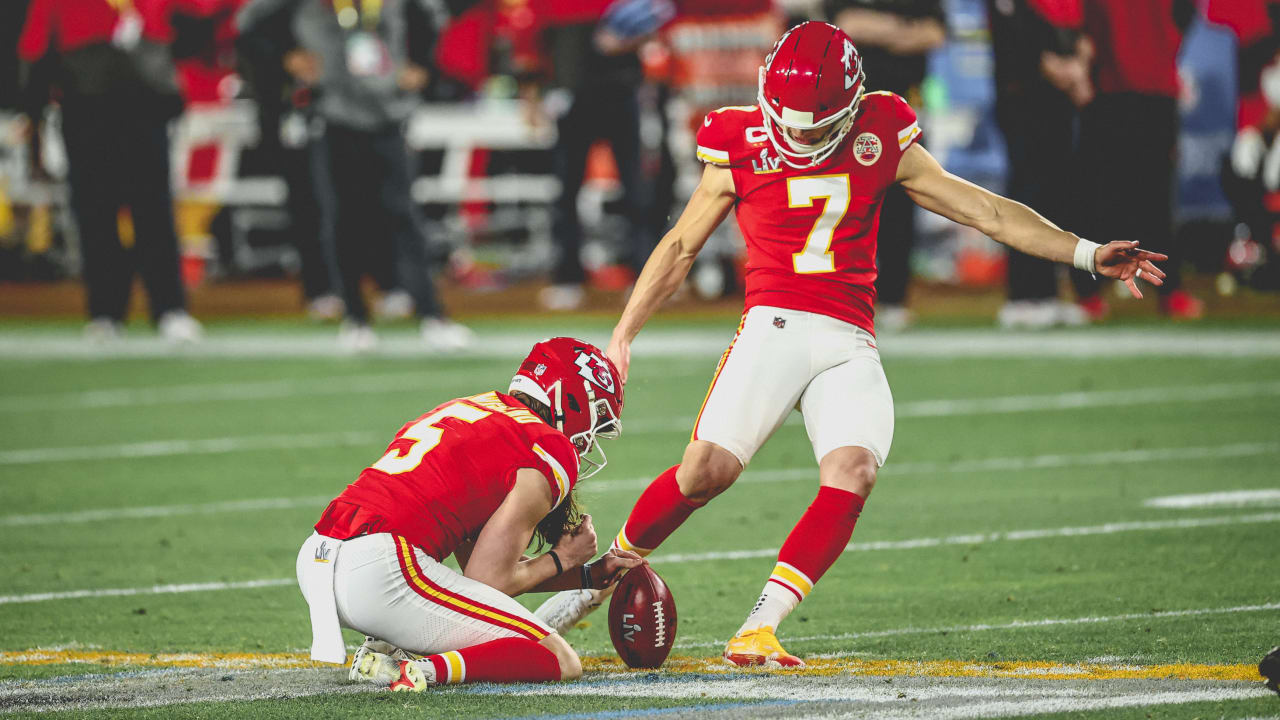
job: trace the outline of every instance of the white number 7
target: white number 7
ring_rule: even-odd
[[[835,229],[843,218],[850,204],[850,184],[848,174],[787,178],[788,203],[790,208],[812,207],[816,199],[826,200],[822,211],[810,231],[803,249],[793,255],[793,266],[796,273],[801,274],[829,273],[835,271],[835,261],[831,246]]]
[[[370,467],[389,474],[397,474],[413,470],[421,463],[426,453],[438,445],[443,435],[443,429],[434,425],[447,418],[455,418],[471,424],[492,413],[463,403],[453,403],[420,420],[406,430],[401,437],[416,441],[402,457],[396,449],[391,450]]]

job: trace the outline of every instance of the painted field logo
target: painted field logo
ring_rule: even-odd
[[[853,148],[855,157],[859,163],[865,166],[871,166],[878,160],[882,152],[882,145],[879,138],[874,134],[866,131],[855,138]]]

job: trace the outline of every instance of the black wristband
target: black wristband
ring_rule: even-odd
[[[581,566],[581,580],[583,589],[591,589],[592,587],[591,568],[594,563],[587,563]]]
[[[556,568],[556,574],[559,575],[563,573],[563,568],[562,563],[557,554],[554,550],[549,550],[546,554],[550,556],[555,564]]]

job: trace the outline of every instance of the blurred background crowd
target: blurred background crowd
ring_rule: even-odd
[[[1094,240],[1133,239],[1171,256],[1157,311],[1180,320],[1203,316],[1206,296],[1276,292],[1280,282],[1280,0],[5,0],[0,15],[0,283],[83,283],[87,338],[106,342],[120,335],[139,278],[150,318],[162,337],[195,342],[203,332],[187,298],[196,289],[244,281],[297,282],[300,302],[268,310],[339,322],[338,341],[355,351],[374,347],[374,318],[415,319],[427,346],[465,348],[474,336],[449,315],[483,294],[511,292],[508,303],[559,311],[616,305],[698,181],[692,131],[711,108],[755,102],[758,65],[788,25],[818,17],[846,29],[864,56],[868,88],[900,93],[921,113],[928,147],[951,171],[1030,205],[1060,225]],[[997,320],[1001,326],[1035,328],[1103,321],[1116,298],[1091,277],[1012,252],[917,209],[901,190],[885,197],[880,233],[878,326],[899,329],[913,322],[911,289],[939,285],[1004,290]],[[733,223],[725,223],[694,266],[689,296],[713,300],[737,293],[742,245]]]

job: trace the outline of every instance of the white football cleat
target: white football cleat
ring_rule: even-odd
[[[585,299],[585,292],[581,285],[572,283],[552,285],[545,287],[539,291],[539,301],[543,308],[552,311],[566,311],[578,309],[583,303]]]
[[[602,590],[586,589],[560,591],[547,600],[535,611],[535,616],[562,635],[597,609],[611,596],[614,588],[610,587]]]
[[[423,342],[433,349],[449,352],[464,350],[475,342],[475,334],[465,326],[445,318],[435,317],[428,317],[421,320],[420,333]]]
[[[348,678],[353,681],[366,681],[385,686],[400,678],[400,662],[421,659],[421,656],[408,652],[389,643],[367,635],[364,642],[357,650],[353,656]]]
[[[161,315],[157,322],[157,329],[161,337],[167,341],[174,343],[192,343],[199,342],[203,337],[203,326],[184,310],[176,309],[168,311]]]
[[[333,294],[325,294],[311,299],[307,306],[307,315],[311,320],[319,322],[339,321],[345,311],[345,304],[341,298]]]
[[[339,329],[338,344],[344,351],[356,353],[370,352],[377,347],[377,336],[369,325],[348,320],[344,320]]]
[[[400,670],[399,663],[389,655],[374,651],[365,646],[357,649],[350,666],[349,679],[353,681],[366,681],[383,686],[387,686],[400,677]]]
[[[434,665],[428,661],[416,661],[410,660],[400,662],[397,668],[397,677],[389,685],[389,689],[394,692],[423,692],[430,686],[436,683],[436,675]]]
[[[415,305],[413,299],[407,291],[399,288],[389,291],[380,298],[374,309],[374,314],[378,317],[384,319],[405,319],[412,316]]]
[[[93,344],[106,344],[114,342],[121,338],[123,331],[123,325],[108,316],[92,318],[84,327],[83,334],[86,341]]]
[[[1002,329],[1013,330],[1023,329],[1030,330],[1037,330],[1050,328],[1057,324],[1059,320],[1058,302],[1052,299],[1047,300],[1027,300],[1007,301],[997,313],[997,322]]]
[[[887,304],[875,308],[875,325],[877,330],[881,329],[892,332],[904,331],[914,322],[914,315],[903,305]]]

